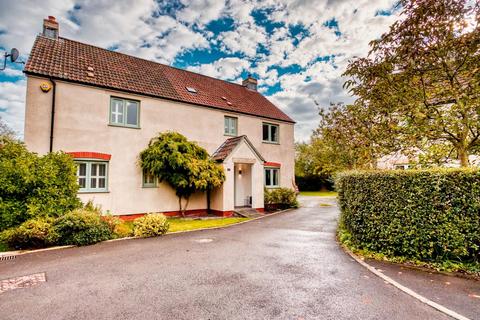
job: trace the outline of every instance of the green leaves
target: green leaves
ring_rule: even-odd
[[[354,104],[344,111],[352,121],[350,129],[358,134],[367,145],[392,147],[391,141],[404,150],[412,149],[425,150],[434,145],[442,145],[456,152],[446,154],[450,157],[458,157],[463,167],[468,165],[468,154],[477,153],[480,143],[480,120],[478,110],[480,103],[480,86],[479,75],[480,55],[480,5],[471,6],[467,0],[401,0],[403,19],[392,25],[389,31],[371,43],[371,50],[368,57],[356,59],[350,63],[344,75],[350,78],[344,85],[357,99]],[[369,121],[373,129],[395,128],[395,131],[365,130]],[[467,21],[471,21],[472,25],[468,26]],[[389,150],[377,149],[381,152]],[[433,163],[439,158],[433,158]],[[356,121],[357,118],[365,121]],[[392,123],[397,125],[391,128]]]
[[[5,140],[0,145],[0,230],[18,225],[30,218],[51,216],[56,217],[81,205],[77,195],[78,185],[76,179],[76,168],[72,159],[69,155],[59,152],[40,156],[27,150],[23,143],[12,140]]]
[[[343,173],[337,176],[336,186],[339,193],[339,202],[342,212],[341,223],[351,236],[349,241],[359,248],[368,249],[390,256],[398,256],[428,261],[442,261],[446,259],[458,261],[478,261],[480,257],[479,247],[480,243],[480,174],[479,170],[461,169],[428,170],[360,172]]]
[[[175,190],[178,197],[187,199],[195,192],[199,191],[203,192],[222,185],[225,179],[225,175],[222,167],[210,158],[206,150],[194,143],[187,140],[185,136],[175,132],[165,132],[152,139],[146,149],[140,153],[140,164],[143,170],[147,170],[159,178],[160,181],[164,181],[170,185]]]

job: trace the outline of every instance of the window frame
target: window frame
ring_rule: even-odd
[[[146,170],[142,170],[142,188],[156,188],[157,186],[157,179],[156,177],[152,175],[153,177],[153,183],[146,183],[145,180],[145,176]]]
[[[139,100],[136,100],[122,97],[114,96],[110,96],[109,119],[109,125],[111,126],[131,128],[139,129],[140,127],[140,113],[141,105]],[[122,113],[123,118],[123,122],[121,123],[112,121],[112,117],[113,103],[116,100],[121,100],[122,102],[123,114]],[[129,124],[127,123],[128,113],[127,102],[135,103],[137,106],[137,124],[135,125]]]
[[[276,188],[280,188],[280,168],[276,167],[265,167],[264,170],[264,184],[265,188],[273,189]],[[267,171],[270,171],[270,185],[267,185],[266,180]],[[273,171],[276,171],[277,173],[277,184],[272,184],[274,181],[274,176]]]
[[[224,116],[224,135],[226,136],[230,136],[234,137],[238,136],[238,117],[228,116]],[[225,132],[225,124],[228,118],[229,121],[234,120],[235,126],[235,133]],[[228,130],[230,130],[230,126],[228,126]]]
[[[109,191],[108,187],[109,179],[109,161],[104,161],[96,159],[83,159],[79,158],[74,160],[76,165],[81,164],[86,164],[86,171],[85,176],[81,176],[86,178],[85,184],[85,188],[81,188],[79,184],[78,193],[108,193]],[[100,164],[105,165],[105,188],[91,188],[91,164]],[[99,177],[104,177],[96,175],[97,180],[98,182]],[[77,183],[79,178],[77,173]],[[80,170],[77,168],[77,172]],[[79,166],[76,167],[79,168]]]
[[[280,126],[281,125],[272,123],[266,122],[262,122],[262,141],[263,143],[276,144],[280,144]],[[277,129],[277,140],[272,140],[271,133],[271,127],[276,127]],[[263,130],[264,126],[268,126],[268,135],[267,140],[264,139],[263,134]]]

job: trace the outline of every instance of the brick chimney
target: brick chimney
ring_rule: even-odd
[[[59,35],[59,25],[55,17],[51,16],[48,16],[48,18],[43,20],[43,30],[42,34],[46,37],[52,39],[57,40]]]
[[[247,78],[242,81],[242,85],[246,87],[251,90],[257,91],[257,79],[253,78],[250,73]]]

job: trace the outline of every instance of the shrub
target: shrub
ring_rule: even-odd
[[[340,174],[337,178],[336,186],[339,193],[338,198],[341,211],[341,227],[351,234],[349,240],[354,246],[392,256],[404,257],[427,261],[464,260],[478,261],[480,244],[480,171],[469,169],[438,169],[432,170],[383,171],[371,172],[352,172]]]
[[[265,205],[273,207],[284,208],[294,208],[298,207],[298,204],[296,192],[292,189],[286,188],[278,188],[276,189],[270,189],[272,190],[266,189],[264,191],[264,199]]]
[[[131,225],[124,223],[122,223],[115,226],[114,233],[115,234],[117,238],[121,238],[133,236],[133,230]]]
[[[55,230],[59,235],[58,243],[64,245],[88,245],[113,238],[113,233],[109,226],[97,212],[83,209],[76,209],[56,219],[54,225]]]
[[[103,215],[105,216],[101,216],[101,218],[106,224],[111,232],[114,233],[115,230],[117,226],[123,223],[123,222],[120,218],[110,215]]]
[[[45,247],[54,244],[58,237],[52,225],[53,219],[51,218],[39,218],[37,219],[31,219],[23,222],[20,226],[3,231],[0,237],[2,241],[6,243],[9,247],[17,249],[32,249]]]
[[[23,143],[12,140],[5,140],[0,145],[0,231],[9,228],[16,226],[29,219],[33,218],[50,216],[55,217],[59,216],[66,212],[79,207],[81,203],[77,197],[78,185],[76,179],[76,167],[71,157],[63,152],[53,153],[41,156],[28,151]]]
[[[165,234],[168,230],[169,224],[166,217],[162,214],[148,214],[144,216],[134,220],[134,235],[138,237],[150,237],[157,236]]]

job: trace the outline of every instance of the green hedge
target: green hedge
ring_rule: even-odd
[[[365,249],[391,256],[404,257],[427,261],[444,261],[448,260],[465,261],[478,261],[480,257],[480,171],[471,169],[438,169],[436,170],[424,170],[353,172],[342,173],[337,176],[336,183],[339,204],[342,212],[340,226],[350,233],[352,244],[361,249]]]

